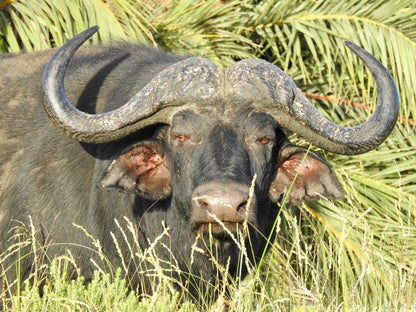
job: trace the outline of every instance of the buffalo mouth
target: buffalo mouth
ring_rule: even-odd
[[[193,225],[193,230],[198,233],[205,234],[205,233],[210,234],[214,236],[224,236],[237,235],[241,233],[244,235],[247,231],[248,223],[244,221],[238,222],[233,222],[225,221],[220,223],[218,222],[198,222]]]

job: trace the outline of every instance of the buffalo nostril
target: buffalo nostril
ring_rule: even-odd
[[[245,212],[247,208],[248,200],[246,199],[240,203],[237,207],[237,211],[240,212],[238,213]]]
[[[199,198],[195,200],[197,205],[202,209],[210,211],[209,204],[206,199],[207,198]]]

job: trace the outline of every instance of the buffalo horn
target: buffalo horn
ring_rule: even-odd
[[[340,154],[357,154],[364,153],[380,145],[387,137],[392,130],[397,120],[399,112],[399,97],[395,83],[390,73],[376,58],[359,46],[350,42],[345,42],[346,46],[354,52],[368,67],[376,82],[378,94],[377,106],[371,117],[365,122],[359,125],[351,127],[343,127],[328,120],[312,105],[303,93],[294,83],[287,74],[277,67],[267,62],[257,59],[250,59],[238,62],[232,67],[228,69],[232,96],[251,102],[251,106],[260,111],[265,111],[272,115],[278,121],[281,126],[306,138],[311,142],[328,151]]]
[[[46,66],[42,79],[42,90],[44,98],[44,106],[48,115],[58,128],[76,140],[89,143],[102,143],[116,140],[153,123],[167,123],[172,109],[183,106],[188,103],[194,103],[204,99],[208,101],[217,88],[217,69],[215,65],[206,59],[194,57],[183,60],[163,70],[157,75],[138,93],[125,104],[117,109],[107,112],[96,114],[87,114],[74,107],[69,101],[65,94],[63,83],[66,70],[72,57],[79,47],[99,29],[95,26],[90,28],[75,36],[58,49]]]

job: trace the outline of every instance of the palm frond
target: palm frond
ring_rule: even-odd
[[[251,21],[251,29],[261,36],[257,53],[261,55],[272,56],[271,60],[293,75],[299,84],[322,82],[326,89],[320,92],[335,94],[343,89],[338,82],[345,82],[347,75],[358,79],[354,89],[356,95],[366,84],[368,74],[357,59],[344,47],[343,40],[350,40],[362,46],[382,61],[392,72],[398,84],[403,103],[402,108],[402,115],[408,118],[415,116],[416,110],[415,105],[408,105],[415,102],[416,92],[412,87],[412,83],[416,77],[416,35],[415,22],[416,10],[411,0],[403,1],[356,1],[345,3],[341,1],[271,1],[264,1],[256,7],[257,12]],[[364,96],[368,94],[364,88]]]
[[[237,1],[232,1],[227,4],[219,5],[217,0],[197,2],[189,0],[167,2],[155,8],[145,1],[121,0],[111,0],[107,1],[97,0],[86,1],[82,0],[35,0],[33,1],[22,1],[4,2],[0,7],[0,48],[4,51],[12,52],[40,50],[61,45],[74,35],[91,26],[96,25],[100,26],[99,36],[93,36],[92,43],[126,40],[154,45],[177,53],[198,55],[206,57],[222,65],[229,65],[233,62],[233,58],[246,58],[251,56],[246,47],[252,44],[250,40],[239,34],[243,27],[239,22],[239,18],[243,13]]]

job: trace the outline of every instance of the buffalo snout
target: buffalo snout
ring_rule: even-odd
[[[254,198],[249,198],[249,186],[238,183],[210,182],[199,186],[192,192],[191,217],[192,229],[204,232],[209,230],[216,234],[224,233],[227,229],[234,233],[237,230],[239,225],[242,226],[245,220],[250,221],[252,214],[252,209],[254,202]]]

